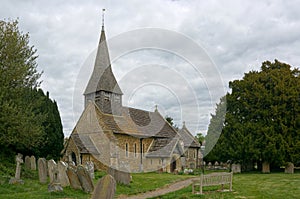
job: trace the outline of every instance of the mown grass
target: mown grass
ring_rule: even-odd
[[[195,198],[222,198],[226,199],[233,198],[279,198],[299,198],[300,194],[300,173],[291,174],[277,173],[268,174],[249,173],[245,174],[235,174],[233,178],[233,192],[221,192],[217,190],[221,187],[204,187],[204,195],[193,195],[191,186],[183,189],[163,196],[155,197],[163,199],[170,198],[174,199],[178,198],[182,199]],[[60,198],[69,199],[73,198],[80,199],[86,199],[91,197],[91,195],[79,190],[74,190],[69,187],[64,188],[64,191],[59,193],[48,193],[48,184],[39,184],[37,177],[37,172],[35,172],[24,170],[22,178],[26,184],[22,185],[9,185],[8,181],[10,177],[4,175],[0,176],[0,198],[16,198],[20,199],[31,198],[35,199],[39,198],[44,199]],[[117,189],[116,198],[120,196],[132,195],[145,192],[163,187],[176,181],[182,180],[194,176],[188,175],[181,175],[149,173],[140,173],[138,174],[132,174],[133,180],[130,185],[117,185]],[[95,184],[101,177],[105,175],[105,172],[96,172],[96,178],[94,181]]]
[[[159,174],[157,173],[138,173],[136,174],[132,174],[132,179],[133,179],[130,185],[118,185],[117,188],[116,194],[119,195],[133,195],[138,193],[142,193],[166,186],[169,184],[195,176],[187,175],[177,175],[166,173]]]
[[[220,187],[204,187],[204,195],[192,195],[192,187],[190,186],[181,190],[158,197],[154,198],[166,199],[168,198],[177,199],[202,198],[209,199],[229,199],[234,198],[239,199],[243,198],[266,199],[279,199],[288,198],[286,199],[300,198],[300,173],[290,174],[279,173],[265,174],[256,174],[251,173],[246,174],[235,174],[233,178],[233,192],[219,192]]]

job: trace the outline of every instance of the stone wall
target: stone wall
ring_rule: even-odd
[[[196,168],[197,158],[197,148],[187,148],[185,152],[185,168],[195,169]]]

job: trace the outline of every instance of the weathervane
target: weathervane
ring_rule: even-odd
[[[105,9],[103,7],[102,12],[102,29],[104,29],[104,15]]]

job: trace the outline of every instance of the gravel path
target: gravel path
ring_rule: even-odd
[[[157,189],[158,190],[151,191],[144,193],[139,194],[131,196],[121,196],[117,199],[141,199],[150,198],[166,194],[170,192],[173,192],[179,190],[188,186],[193,182],[191,181],[195,178],[190,178],[185,180],[177,182],[176,182],[165,187]]]

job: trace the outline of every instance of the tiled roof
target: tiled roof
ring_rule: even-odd
[[[71,136],[71,137],[75,143],[78,148],[81,154],[82,153],[90,153],[96,155],[100,154],[96,148],[94,144],[90,138],[91,137],[87,134],[83,134],[73,133]]]
[[[179,143],[179,139],[177,138],[159,138],[155,139],[146,155],[146,157],[156,158],[161,157],[171,157],[171,156],[175,150],[180,155],[184,154],[183,153],[183,150]]]
[[[158,112],[151,112],[127,107],[123,107],[121,116],[112,115],[103,113],[97,109],[97,114],[99,122],[103,129],[111,130],[115,133],[132,135],[139,137],[152,137],[171,138],[176,137],[178,134],[164,119]]]
[[[187,147],[191,147],[200,148],[200,145],[196,138],[192,135],[186,127],[184,124],[183,127],[178,131],[180,136],[184,143],[184,146]]]

